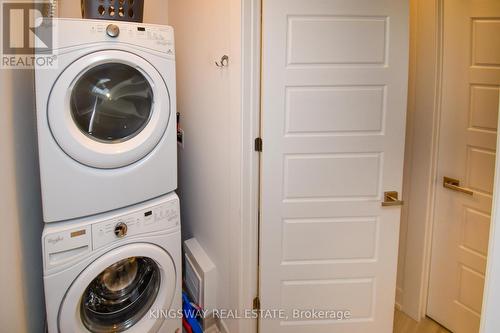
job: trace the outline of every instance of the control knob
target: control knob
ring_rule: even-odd
[[[114,235],[115,233],[116,237],[120,238],[124,237],[127,233],[127,230],[128,228],[126,224],[122,222],[121,222],[117,224],[114,229]]]
[[[106,31],[107,35],[114,38],[114,37],[118,37],[120,31],[119,27],[115,24],[110,24],[106,27]]]

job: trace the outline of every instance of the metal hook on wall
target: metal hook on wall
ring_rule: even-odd
[[[221,68],[223,67],[227,67],[229,63],[229,59],[228,55],[223,55],[221,58],[220,62],[215,61],[216,66]]]

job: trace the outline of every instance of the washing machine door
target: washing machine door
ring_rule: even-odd
[[[143,58],[129,52],[113,50],[106,50],[83,56],[68,66],[62,73],[52,88],[47,105],[48,123],[53,136],[63,151],[75,160],[87,166],[109,169],[127,166],[143,158],[155,148],[165,132],[170,118],[170,98],[168,89],[162,76],[155,67]]]
[[[167,313],[171,305],[175,292],[176,272],[174,264],[169,254],[159,247],[149,244],[129,244],[111,251],[99,258],[87,267],[75,280],[66,294],[59,312],[59,328],[61,333],[100,332],[114,332],[141,333],[156,332],[166,317],[152,314],[158,313]]]

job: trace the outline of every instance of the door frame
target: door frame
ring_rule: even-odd
[[[403,287],[400,291],[402,296],[399,305],[401,310],[417,321],[425,317],[427,299],[434,211],[435,185],[435,180],[437,176],[437,169],[441,107],[442,60],[443,54],[442,45],[443,17],[442,18],[444,0],[411,0],[412,29],[414,29],[411,42],[409,84],[408,115],[405,162],[405,178],[403,193],[403,198],[407,203],[402,214],[402,219],[406,219],[406,243],[404,255]]]
[[[410,59],[410,80],[405,168],[405,175],[412,175],[405,183],[404,198],[408,205],[401,218],[407,221],[406,242],[404,257],[403,289],[401,291],[401,301],[399,305],[402,311],[418,321],[426,316],[429,285],[434,218],[437,183],[437,172],[441,111],[443,56],[444,0],[410,0],[413,20],[412,24],[413,32]],[[500,151],[500,142],[497,146],[497,157],[495,172],[494,194],[490,227],[490,240],[483,303],[483,313],[481,317],[481,333],[497,332],[500,327],[500,319],[496,315],[500,306],[500,259],[500,246],[494,246],[500,243],[500,231],[496,231],[495,225],[500,222],[500,165],[498,158]]]
[[[261,0],[240,0],[240,12],[233,11],[232,14],[241,16],[240,28],[238,32],[231,35],[232,50],[236,43],[240,43],[241,72],[234,74],[240,76],[241,94],[239,101],[235,101],[234,107],[238,107],[241,111],[241,201],[240,224],[235,230],[235,239],[242,240],[233,247],[239,249],[239,255],[234,258],[236,267],[239,267],[236,278],[238,282],[238,308],[243,309],[252,309],[254,298],[258,296],[259,252],[260,176],[260,154],[254,150],[254,139],[260,136],[260,125],[261,54]],[[258,321],[254,319],[238,320],[237,326],[240,333],[253,333],[258,332]]]

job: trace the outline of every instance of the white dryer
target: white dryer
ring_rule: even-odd
[[[181,243],[179,209],[179,202],[176,194],[169,194],[160,198],[128,208],[94,217],[65,222],[46,224],[42,237],[45,293],[48,329],[49,333],[117,332],[136,333],[176,333],[181,331]]]
[[[171,192],[177,188],[176,121],[174,40],[172,28],[167,26],[97,20],[63,19],[54,19],[51,25],[43,25],[38,29],[52,29],[55,33],[53,51],[57,58],[57,66],[51,69],[35,67],[35,82],[39,155],[44,222],[53,222],[77,218],[128,206]]]

